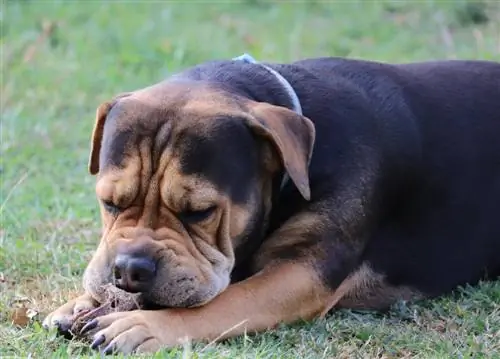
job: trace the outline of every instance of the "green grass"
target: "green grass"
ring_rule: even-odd
[[[184,67],[213,58],[229,58],[247,51],[258,59],[284,61],[313,56],[333,55],[396,62],[443,58],[500,59],[500,7],[495,0],[478,3],[462,1],[312,1],[306,2],[222,1],[121,2],[79,1],[19,1],[3,2],[1,12],[1,136],[0,319],[0,356],[32,357],[91,355],[84,344],[64,340],[41,330],[40,323],[46,313],[79,291],[81,274],[98,240],[100,223],[94,193],[94,180],[87,172],[88,143],[97,105],[114,94],[148,85]],[[257,336],[239,338],[208,347],[202,345],[165,351],[162,355],[172,357],[192,357],[321,358],[427,357],[486,358],[500,357],[500,286],[498,282],[460,290],[452,295],[416,305],[398,305],[388,315],[341,311],[321,321],[285,327]],[[20,329],[11,323],[12,308],[24,304],[38,313],[26,327]]]

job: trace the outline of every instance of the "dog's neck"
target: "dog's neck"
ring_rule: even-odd
[[[170,77],[169,81],[187,81],[204,82],[221,88],[232,94],[236,94],[258,102],[266,102],[270,104],[287,108],[302,115],[302,107],[299,94],[296,90],[288,77],[289,73],[284,73],[276,70],[268,64],[232,59],[234,60],[216,61],[207,62],[185,70]]]
[[[300,115],[302,115],[302,109],[300,101],[298,96],[291,84],[277,71],[266,65],[258,62],[251,56],[246,53],[233,59],[235,61],[242,61],[246,63],[256,64],[262,67],[272,74],[281,85],[288,95],[293,106],[291,109]]]
[[[246,53],[233,59],[235,61],[241,61],[245,63],[256,64],[260,66],[266,70],[273,75],[276,79],[282,86],[285,91],[288,95],[293,106],[291,109],[300,115],[302,115],[302,107],[298,96],[291,84],[277,71],[266,65],[257,62],[253,57]],[[289,179],[288,173],[284,172],[281,182],[280,188],[280,192],[283,190],[284,186],[288,183]]]
[[[258,102],[266,102],[270,104],[287,108],[302,115],[302,105],[298,94],[290,82],[284,75],[266,64],[259,63],[246,54],[240,57],[229,61],[213,61],[198,65],[171,77],[171,80],[178,81],[200,81],[209,83],[220,87],[231,92]],[[281,180],[280,193],[290,181],[287,173],[283,172],[280,176]]]

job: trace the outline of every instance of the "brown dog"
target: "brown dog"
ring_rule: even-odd
[[[208,340],[263,330],[279,324],[318,317],[334,307],[384,309],[396,301],[435,296],[447,292],[461,284],[476,282],[487,274],[496,277],[500,272],[500,228],[497,217],[500,212],[500,64],[488,62],[460,61],[398,65],[330,58],[306,60],[290,64],[261,65],[245,58],[199,65],[154,86],[118,96],[98,108],[90,158],[90,172],[98,175],[96,190],[102,213],[103,237],[84,275],[85,294],[65,304],[47,317],[44,326],[68,330],[73,313],[97,306],[102,299],[101,286],[110,282],[127,291],[141,293],[146,309],[103,315],[84,329],[95,336],[92,346],[109,352],[149,352],[179,344],[179,339]]]

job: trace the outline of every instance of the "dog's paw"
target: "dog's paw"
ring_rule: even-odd
[[[72,300],[71,300],[48,315],[43,322],[43,327],[48,330],[56,328],[59,334],[63,335],[69,339],[73,336],[70,330],[77,316],[83,312],[89,311],[99,306],[99,303],[88,294],[84,294]]]
[[[166,310],[155,311],[135,310],[128,312],[116,312],[95,319],[88,323],[81,331],[81,335],[90,337],[92,341],[91,348],[100,351],[104,354],[123,353],[123,354],[138,353],[153,353],[165,347],[180,345],[182,323],[173,312]]]

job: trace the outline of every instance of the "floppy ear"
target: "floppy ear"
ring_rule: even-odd
[[[100,152],[103,136],[104,125],[108,114],[111,109],[116,103],[119,99],[130,95],[132,93],[125,93],[117,96],[111,100],[103,103],[97,108],[96,114],[96,118],[93,130],[91,142],[91,147],[88,167],[90,174],[94,175],[99,172],[99,160]]]
[[[264,137],[272,143],[280,157],[283,166],[291,179],[297,187],[302,196],[307,200],[310,200],[309,174],[308,169],[313,150],[315,139],[315,128],[313,124],[309,119],[286,108],[265,103],[256,103],[251,105],[250,109],[251,117],[248,121],[248,125],[259,135]]]

